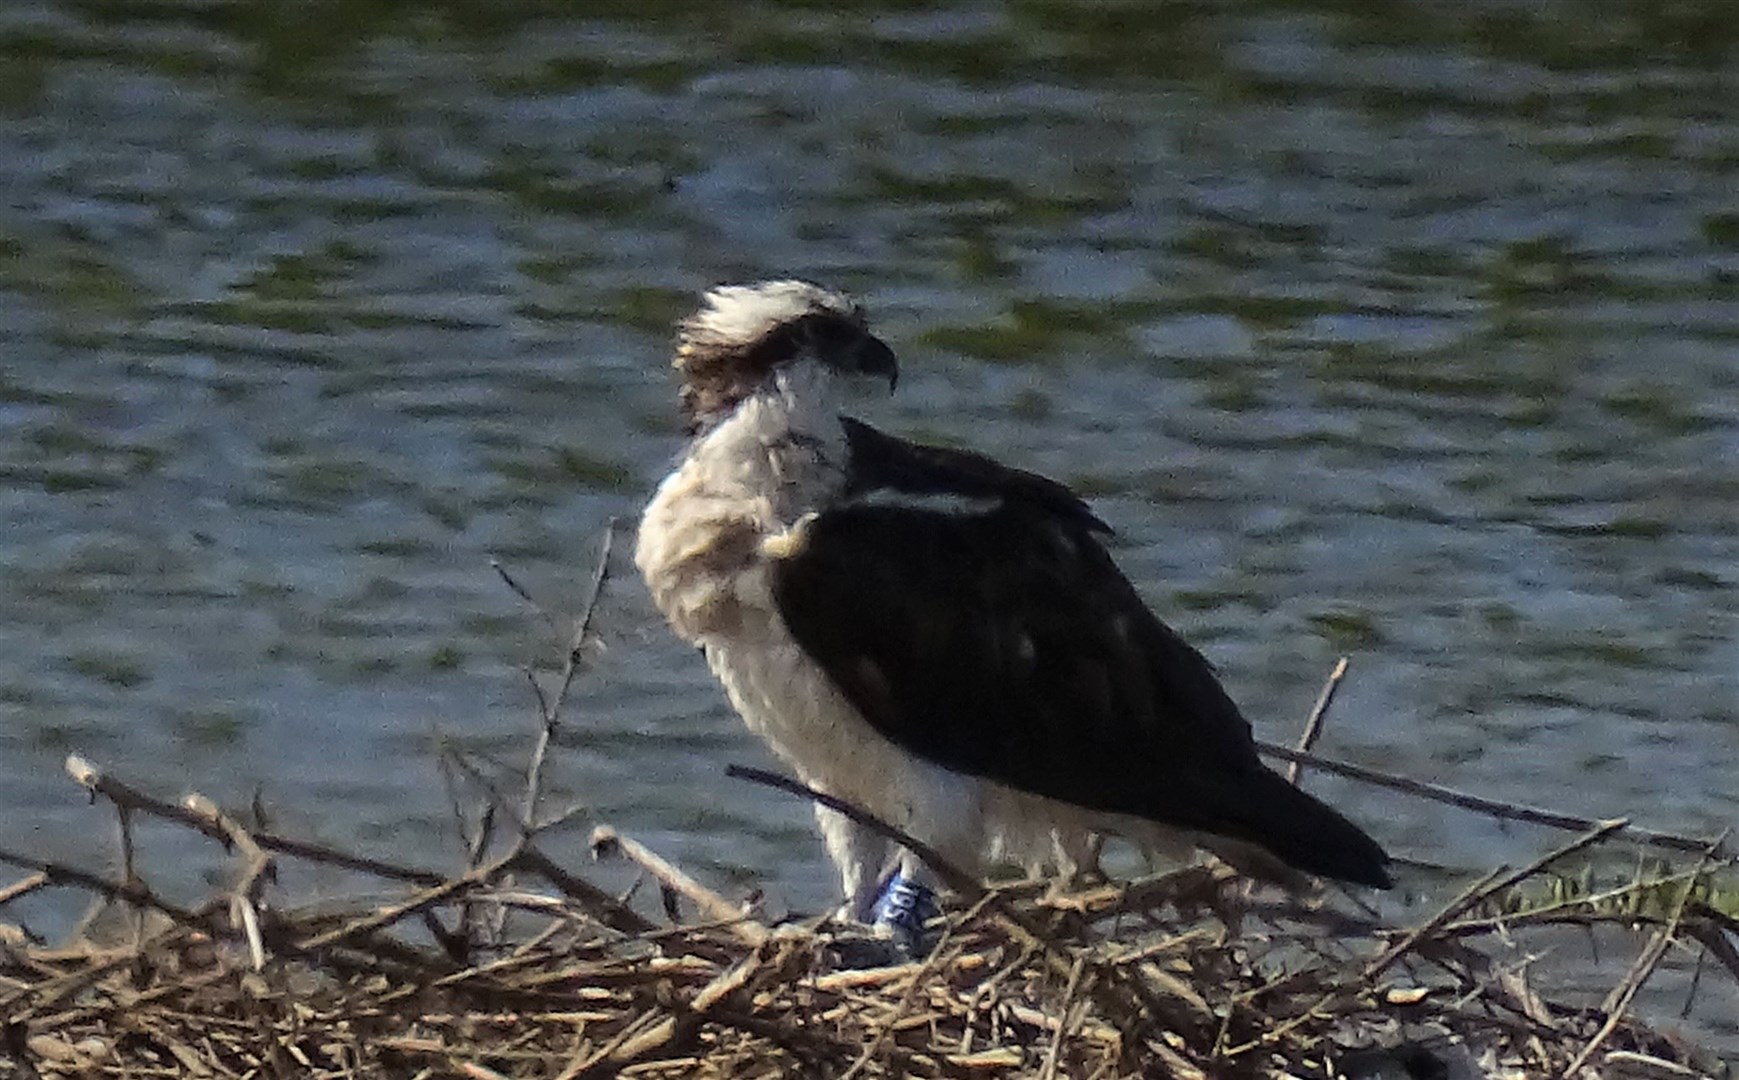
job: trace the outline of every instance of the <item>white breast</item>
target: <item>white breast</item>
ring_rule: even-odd
[[[678,469],[662,482],[642,517],[635,558],[657,604],[683,639],[701,646],[754,632],[743,621],[758,622],[775,613],[766,584],[763,544],[780,535],[804,514],[823,507],[843,485],[847,453],[844,432],[836,416],[806,406],[803,386],[793,386],[793,393],[760,395],[743,403],[731,417],[693,444]]]

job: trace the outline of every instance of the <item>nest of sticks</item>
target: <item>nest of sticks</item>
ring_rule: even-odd
[[[537,687],[540,722],[523,765],[505,771],[452,750],[444,756],[467,851],[464,869],[450,873],[374,859],[276,832],[197,795],[167,802],[74,755],[70,776],[117,815],[121,871],[108,874],[0,848],[0,860],[24,875],[0,888],[0,918],[28,895],[58,889],[94,896],[109,926],[51,946],[20,924],[0,921],[0,1078],[27,1077],[848,1077],[1119,1078],[1123,1077],[1678,1078],[1727,1075],[1722,1062],[1632,1018],[1633,1001],[1663,965],[1707,967],[1734,1001],[1739,973],[1728,858],[1718,844],[1496,803],[1271,747],[1275,753],[1491,814],[1579,830],[1579,836],[1527,867],[1486,874],[1428,916],[1395,925],[1333,892],[1304,898],[1240,881],[1224,866],[1198,866],[1143,880],[1065,890],[1039,881],[986,886],[864,812],[755,769],[733,772],[822,802],[903,843],[941,875],[953,894],[935,947],[922,961],[865,967],[862,932],[821,919],[772,921],[708,888],[631,838],[597,828],[592,852],[625,865],[654,887],[624,897],[545,854],[544,839],[574,811],[547,812],[543,769],[590,632],[588,604],[555,681]],[[211,838],[226,852],[227,882],[194,906],[175,902],[141,872],[132,823],[146,817]],[[1635,947],[1627,966],[1604,992],[1568,996],[1535,987],[1527,975],[1546,935],[1616,927]],[[278,871],[312,865],[389,884],[389,900],[295,908]],[[1667,853],[1609,888],[1563,874],[1614,843],[1637,842]],[[1315,731],[1344,665],[1326,687],[1307,730]]]
[[[115,877],[0,849],[0,858],[28,874],[0,891],[0,906],[55,886],[92,892],[114,913],[108,933],[50,947],[17,925],[0,927],[0,1077],[105,1076],[323,1077],[876,1076],[1005,1077],[1688,1077],[1725,1075],[1719,1061],[1628,1018],[1631,1001],[1671,950],[1693,950],[1739,976],[1735,920],[1718,909],[1720,858],[1708,850],[1676,869],[1661,863],[1616,890],[1566,885],[1552,868],[1623,833],[1624,822],[1603,822],[1531,866],[1478,880],[1428,919],[1393,927],[1348,905],[1251,889],[1224,866],[1198,866],[1139,881],[1065,891],[1033,881],[989,887],[961,878],[935,948],[923,961],[867,968],[850,966],[864,939],[823,919],[769,925],[613,829],[594,831],[594,854],[631,863],[656,887],[636,905],[545,857],[531,828],[453,876],[374,860],[241,824],[199,795],[170,804],[72,757],[68,771],[127,822],[142,813],[195,829],[230,849],[234,880],[198,906],[179,906],[152,889],[132,861]],[[1525,976],[1530,933],[1616,924],[1642,943],[1626,974],[1598,1004],[1565,1004],[1535,990]],[[279,861],[312,862],[402,883],[398,898],[341,912],[278,908],[269,896]]]

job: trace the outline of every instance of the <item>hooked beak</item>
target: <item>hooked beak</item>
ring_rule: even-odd
[[[896,357],[891,348],[874,335],[865,335],[855,346],[855,362],[857,371],[863,374],[886,376],[890,393],[896,388],[898,379],[898,365]]]

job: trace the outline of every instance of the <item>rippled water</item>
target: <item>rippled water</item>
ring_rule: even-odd
[[[1322,746],[1328,753],[1485,793],[1703,834],[1739,819],[1739,27],[1724,1],[1631,4],[1591,21],[1570,3],[994,4],[743,5],[510,3],[10,2],[0,18],[0,523],[0,843],[94,862],[109,851],[108,826],[59,772],[73,748],[147,783],[245,803],[258,787],[287,827],[433,864],[457,857],[433,732],[509,758],[524,751],[535,710],[519,668],[549,670],[560,639],[489,570],[497,558],[563,620],[575,611],[606,519],[631,516],[678,449],[665,364],[671,320],[717,280],[796,274],[858,291],[906,364],[899,397],[868,412],[898,432],[979,447],[1078,485],[1120,531],[1119,558],[1160,610],[1208,652],[1265,736],[1289,739],[1336,656],[1354,657]],[[765,762],[692,655],[672,642],[625,571],[600,612],[604,643],[554,767],[561,789],[729,890],[761,882],[802,908],[832,888],[804,808],[722,777],[725,761]],[[1531,857],[1555,839],[1326,779],[1315,784],[1402,854],[1456,868]]]

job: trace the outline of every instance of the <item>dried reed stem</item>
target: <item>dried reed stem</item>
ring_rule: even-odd
[[[1258,740],[1257,748],[1264,755],[1295,763],[1301,763],[1326,772],[1388,788],[1429,800],[1452,805],[1502,820],[1519,821],[1562,829],[1584,831],[1600,827],[1604,822],[1591,818],[1478,796],[1447,787],[1396,775]],[[1663,832],[1627,825],[1627,836],[1638,843],[1683,853],[1702,854],[1710,850],[1711,840]],[[1716,861],[1726,861],[1725,849],[1716,849]]]
[[[1303,753],[1310,753],[1320,735],[1327,711],[1340,684],[1346,676],[1350,659],[1342,655],[1338,660],[1326,680],[1307,718],[1305,726],[1296,749]],[[1289,763],[1286,776],[1289,782],[1296,785],[1300,782],[1303,765],[1303,761],[1295,760]]]
[[[750,946],[758,946],[767,939],[768,929],[746,916],[741,909],[699,882],[636,840],[623,836],[610,826],[597,826],[592,833],[589,845],[596,859],[620,854],[643,868],[663,885],[687,898],[698,907],[703,917],[727,928]]]

